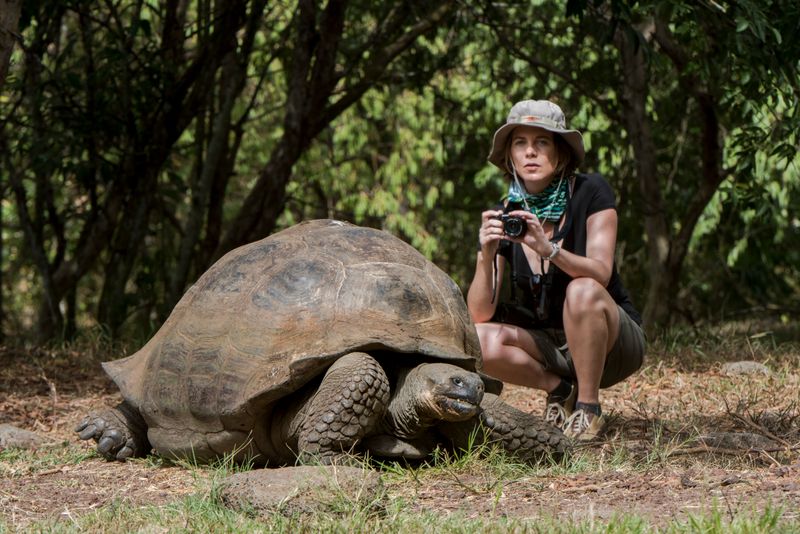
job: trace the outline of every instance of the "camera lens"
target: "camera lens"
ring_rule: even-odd
[[[504,219],[503,224],[504,233],[510,237],[520,237],[524,235],[526,230],[526,225],[524,219],[517,217],[509,216]]]

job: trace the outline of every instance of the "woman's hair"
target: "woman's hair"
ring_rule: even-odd
[[[558,162],[554,174],[557,176],[570,176],[576,170],[578,161],[572,149],[562,136],[554,132],[552,135],[556,150],[556,154]],[[505,151],[506,157],[506,175],[510,178],[512,174],[511,166],[512,162],[511,155],[511,145],[512,137],[510,134],[506,141],[506,147]]]
[[[573,151],[569,144],[564,139],[561,135],[553,134],[553,138],[555,144],[558,161],[555,172],[556,175],[561,175],[570,176],[575,170],[577,166],[577,160]]]

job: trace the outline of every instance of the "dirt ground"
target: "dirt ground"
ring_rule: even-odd
[[[447,474],[388,486],[389,494],[405,498],[414,509],[483,517],[502,516],[517,517],[558,516],[567,519],[608,519],[615,514],[638,514],[654,525],[715,509],[732,518],[737,512],[780,506],[785,520],[797,518],[800,500],[800,354],[774,355],[743,351],[740,359],[759,359],[771,370],[770,374],[729,374],[721,361],[700,361],[688,366],[674,360],[668,364],[660,356],[652,357],[643,370],[626,382],[602,392],[609,423],[604,441],[579,450],[573,463],[562,469],[544,470],[545,475],[499,480],[485,473]],[[123,500],[139,505],[168,503],[198,490],[197,475],[181,467],[160,465],[149,460],[111,464],[95,456],[89,443],[82,446],[85,456],[60,465],[33,465],[29,462],[0,461],[0,512],[11,525],[22,526],[43,518],[60,517],[68,521],[92,510]],[[42,434],[54,443],[77,442],[72,429],[86,412],[119,402],[117,390],[95,364],[79,366],[74,361],[87,361],[75,354],[38,352],[21,356],[0,347],[0,421]],[[520,387],[508,386],[502,396],[519,409],[541,414],[544,404],[543,395]],[[698,441],[704,435],[729,440],[720,442]]]

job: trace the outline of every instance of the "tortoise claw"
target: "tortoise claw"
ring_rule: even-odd
[[[97,451],[108,459],[125,459],[123,458],[119,458],[118,453],[127,443],[129,441],[121,431],[115,428],[110,429],[105,431],[97,442]]]
[[[115,441],[110,437],[104,435],[97,443],[97,451],[103,455],[107,455],[115,445]]]
[[[130,445],[126,444],[116,455],[116,460],[126,460],[134,455],[134,449]]]
[[[86,440],[94,438],[98,431],[97,427],[92,424],[87,425],[80,429],[75,430],[79,432],[79,436],[81,440]]]
[[[135,418],[135,414],[123,404],[114,409],[102,413],[98,415],[92,414],[87,417],[76,426],[75,430],[79,435],[80,439],[85,440],[93,439],[97,444],[96,449],[98,453],[108,460],[116,460],[123,461],[130,457],[148,453],[150,448],[146,436],[146,430]]]
[[[98,440],[109,426],[108,422],[101,416],[93,413],[85,418],[76,426],[75,431],[79,433],[80,439],[84,440],[93,439]]]

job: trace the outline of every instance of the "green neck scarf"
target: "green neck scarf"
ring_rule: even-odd
[[[542,192],[535,194],[529,194],[523,189],[517,180],[512,180],[508,193],[507,198],[510,203],[516,203],[521,204],[529,211],[535,215],[543,223],[546,221],[554,222],[559,220],[566,210],[569,194],[569,180],[562,177],[559,181],[553,180]]]

